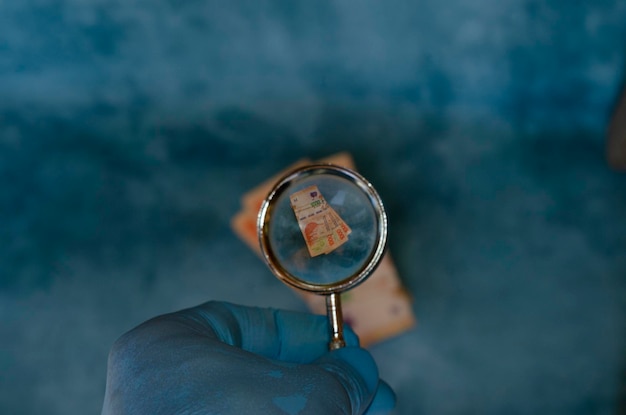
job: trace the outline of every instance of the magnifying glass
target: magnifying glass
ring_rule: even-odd
[[[331,330],[329,346],[331,350],[345,346],[340,294],[366,280],[376,268],[383,256],[387,239],[387,218],[382,201],[372,185],[361,175],[349,169],[330,164],[315,164],[299,168],[289,173],[277,182],[264,201],[258,216],[257,228],[262,254],[271,271],[283,282],[295,288],[326,296],[326,306]]]

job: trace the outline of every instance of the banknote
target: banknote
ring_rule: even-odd
[[[241,199],[241,203],[244,210],[248,210],[252,212],[258,212],[265,198],[277,181],[289,171],[312,163],[310,159],[304,158],[291,164],[270,178],[264,181],[253,189],[244,194]]]
[[[329,215],[329,219],[335,227],[340,227],[347,236],[351,233],[351,229],[326,200],[316,185],[311,185],[290,195],[290,203],[298,220],[303,220],[305,215],[311,216],[313,211],[322,210]]]
[[[352,230],[348,225],[339,215],[333,208],[329,206],[328,209],[329,219],[333,224],[335,231],[339,236],[340,238],[347,237],[351,234]]]
[[[254,251],[257,255],[261,255],[257,232],[257,218],[259,210],[265,198],[278,180],[288,172],[295,169],[313,163],[309,158],[302,158],[291,164],[268,179],[264,181],[247,192],[241,197],[241,210],[234,215],[231,220],[231,227],[236,235]],[[328,163],[355,170],[355,164],[350,153],[346,152],[340,152],[317,160],[318,163]],[[349,232],[345,228],[343,232]]]
[[[416,319],[412,307],[412,301],[410,295],[401,284],[397,271],[390,254],[387,252],[374,272],[365,282],[350,290],[341,294],[344,322],[349,325],[358,335],[363,346],[367,346],[379,342],[413,328],[416,324]],[[307,306],[313,313],[322,314],[326,312],[325,298],[317,295],[307,295],[302,297]]]
[[[316,185],[311,185],[290,195],[291,206],[298,222],[299,227],[305,240],[309,254],[313,257],[331,252],[346,242],[351,231],[349,227],[330,206],[325,199]]]
[[[364,347],[397,335],[415,326],[417,321],[414,314],[411,297],[403,287],[398,273],[389,253],[387,251],[378,267],[368,279],[358,286],[342,294],[343,312],[345,322],[351,326],[358,335]],[[243,195],[241,199],[241,210],[234,215],[231,221],[231,226],[234,232],[252,251],[261,256],[257,232],[257,218],[259,209],[272,187],[286,172],[311,163],[310,159],[300,159],[272,177],[266,180]],[[293,289],[313,313],[326,314],[325,297],[300,290]],[[356,170],[354,162],[350,154],[346,152],[340,152],[316,161],[318,162],[329,163]],[[343,222],[335,210],[329,205],[331,221]],[[349,236],[351,230],[340,227]]]

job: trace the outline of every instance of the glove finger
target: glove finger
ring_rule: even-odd
[[[329,328],[327,317],[318,315],[282,310],[263,308],[249,307],[223,302],[211,301],[196,307],[176,313],[201,325],[210,335],[214,334],[223,342],[269,358],[296,363],[310,363],[328,352]],[[352,329],[346,326],[344,335],[348,346],[359,346],[359,339]]]
[[[279,334],[278,338],[280,351],[275,357],[281,360],[302,363],[309,363],[328,353],[328,346],[330,338],[329,334],[330,332],[328,319],[326,316],[314,315],[281,310],[273,310],[276,324]],[[344,327],[344,337],[347,346],[359,347],[359,338],[349,326]]]
[[[378,387],[373,399],[370,405],[365,413],[367,415],[378,415],[389,414],[394,409],[396,402],[396,398],[395,394],[391,388],[386,382],[379,380]]]
[[[341,386],[345,396],[349,401],[352,414],[362,414],[373,400],[378,389],[379,379],[378,369],[374,360],[370,354],[364,349],[356,347],[346,347],[341,349],[335,350],[318,359],[315,363],[333,376]]]

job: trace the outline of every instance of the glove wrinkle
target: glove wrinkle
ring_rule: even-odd
[[[360,385],[351,378],[351,376],[361,376],[350,368],[343,365],[339,365],[335,362],[326,362],[321,365],[323,369],[332,374],[342,386],[348,396],[350,405],[350,409],[348,413],[353,414],[359,414],[355,411],[360,405],[356,398],[362,395]]]
[[[213,330],[218,340],[229,345],[237,347],[241,347],[242,341],[242,335],[239,321],[233,311],[228,304],[214,301],[210,301],[199,306],[182,311],[186,317],[199,323],[203,327],[207,326]]]
[[[269,414],[312,415],[323,414],[361,415],[367,411],[384,413],[393,408],[395,397],[389,387],[379,380],[378,370],[372,357],[366,350],[351,346],[330,352],[327,347],[328,335],[328,320],[324,317],[282,310],[239,306],[234,304],[211,301],[199,306],[149,320],[120,337],[113,346],[109,358],[103,415],[149,415],[253,414]],[[358,338],[347,328],[347,340],[358,344]]]
[[[318,364],[325,370],[333,375],[343,387],[349,399],[351,407],[351,413],[356,414],[362,414],[373,400],[378,384],[378,371],[372,358],[365,350],[354,347],[347,347],[332,352],[318,360]]]

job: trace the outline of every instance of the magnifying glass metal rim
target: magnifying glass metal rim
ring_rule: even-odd
[[[381,260],[386,248],[387,238],[387,217],[382,200],[371,184],[364,177],[350,169],[331,164],[313,164],[295,169],[279,180],[266,197],[259,212],[257,223],[257,229],[261,251],[264,258],[270,269],[280,280],[293,287],[326,296],[326,305],[331,339],[328,346],[331,350],[340,348],[346,345],[343,335],[343,323],[340,293],[357,285],[365,280],[376,268]],[[312,284],[297,277],[285,269],[278,260],[271,247],[269,236],[269,224],[275,207],[274,203],[287,189],[295,180],[312,176],[318,174],[326,174],[335,175],[355,184],[365,193],[376,213],[377,233],[376,245],[361,268],[351,276],[332,284]]]
[[[387,240],[387,216],[381,198],[371,184],[364,177],[350,169],[331,164],[313,164],[295,169],[278,181],[265,199],[259,212],[257,227],[261,251],[266,262],[273,273],[282,281],[296,288],[320,294],[339,293],[354,287],[364,281],[377,267],[385,251]],[[318,174],[326,174],[338,176],[349,181],[358,186],[363,193],[368,197],[375,211],[378,236],[375,247],[360,269],[349,277],[332,284],[313,284],[299,278],[291,273],[281,265],[271,247],[269,237],[269,226],[274,210],[274,203],[288,188],[296,180]]]

